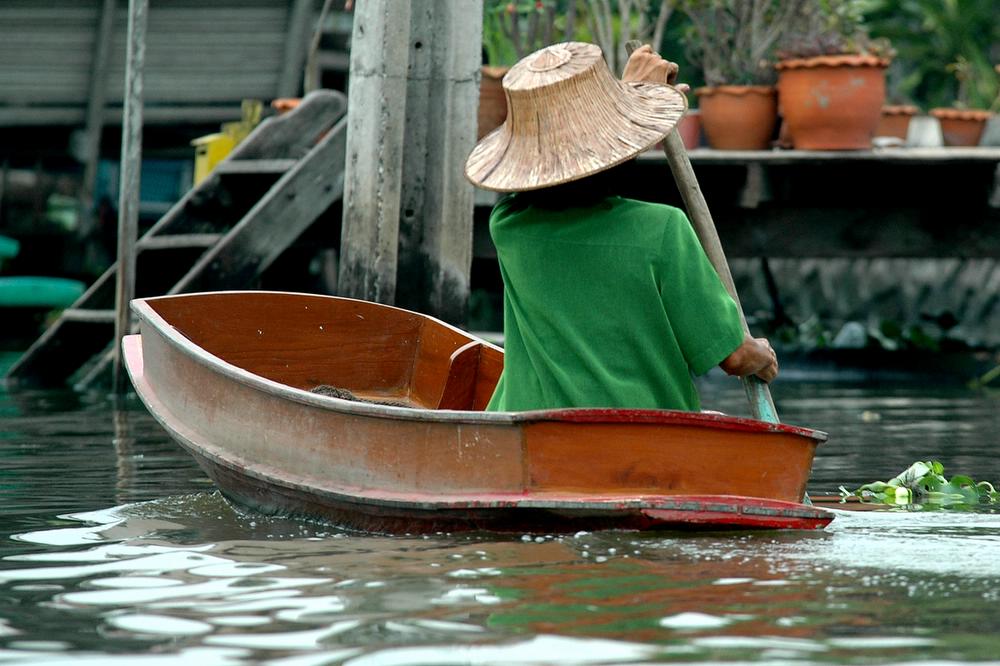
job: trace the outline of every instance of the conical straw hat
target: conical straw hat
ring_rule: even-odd
[[[600,172],[632,158],[669,134],[687,109],[686,97],[670,85],[643,82],[623,83],[612,75],[597,45],[578,42],[567,42],[546,47],[522,59],[503,78],[509,113],[504,124],[482,139],[470,154],[465,167],[466,177],[482,189],[506,192],[531,190],[569,182]]]

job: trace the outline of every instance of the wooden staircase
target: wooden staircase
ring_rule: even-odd
[[[137,241],[135,297],[245,288],[315,221],[343,192],[346,145],[346,97],[336,91],[322,90],[311,93],[291,112],[265,120],[206,179],[193,188]],[[61,315],[9,370],[5,378],[9,383],[56,387],[70,382],[81,389],[98,385],[110,378],[115,316],[116,265],[112,265],[76,302]]]

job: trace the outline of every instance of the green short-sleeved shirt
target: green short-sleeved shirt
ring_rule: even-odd
[[[725,290],[683,212],[673,207],[616,197],[605,198],[595,205],[554,210],[536,208],[513,195],[502,198],[491,213],[490,230],[498,254],[504,285],[505,368],[487,410],[506,411],[574,407],[643,408],[700,410],[700,402],[690,374],[702,375],[739,347],[744,336],[737,306]]]

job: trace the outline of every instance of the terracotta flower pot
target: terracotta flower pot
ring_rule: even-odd
[[[682,139],[685,149],[689,151],[699,147],[701,142],[701,130],[700,113],[698,109],[689,109],[677,124],[676,131]],[[655,154],[662,153],[665,148],[662,139],[646,150]]]
[[[974,146],[978,145],[987,121],[991,116],[990,111],[978,110],[968,110],[948,108],[935,108],[930,111],[931,115],[939,120],[941,127],[943,139],[946,146]]]
[[[502,79],[510,67],[483,66],[480,87],[479,100],[477,140],[483,137],[494,129],[500,126],[506,120],[507,108],[506,98],[502,86]]]
[[[777,121],[777,97],[775,88],[770,86],[720,86],[699,88],[694,92],[698,96],[702,128],[710,146],[716,149],[739,150],[758,150],[767,148],[772,138]]]
[[[682,118],[678,124],[677,129],[687,150],[692,150],[696,148],[700,145],[701,133],[700,110],[696,109],[690,109]]]
[[[895,137],[905,141],[907,138],[909,125],[911,118],[920,111],[917,107],[909,105],[891,105],[882,107],[880,119],[876,129],[875,135],[885,137]]]
[[[780,61],[777,66],[779,73],[778,88],[779,106],[795,148],[814,150],[838,150],[869,149],[879,121],[885,98],[885,70],[889,63],[888,59],[859,55],[833,55]]]
[[[276,98],[271,103],[272,108],[280,115],[288,112],[298,107],[302,101],[301,98]]]

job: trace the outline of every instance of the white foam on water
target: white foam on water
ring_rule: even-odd
[[[205,644],[224,646],[241,647],[253,649],[284,650],[315,650],[321,646],[321,642],[333,636],[344,633],[356,628],[363,623],[359,620],[344,620],[319,629],[296,632],[287,632],[264,634],[235,634],[229,633],[210,636],[205,639]]]
[[[734,585],[739,584],[750,583],[754,582],[754,578],[741,578],[736,577],[732,578],[720,578],[712,582],[713,585]]]
[[[646,660],[664,653],[663,649],[657,646],[602,639],[577,639],[559,636],[541,635],[523,642],[506,645],[458,645],[409,647],[381,649],[345,661],[343,666],[432,666],[505,664],[509,665],[526,664],[556,664],[572,666]]]
[[[161,615],[143,614],[129,614],[109,617],[105,620],[111,625],[124,630],[142,634],[177,636],[192,636],[206,634],[213,630],[212,625],[204,622]]]
[[[47,666],[186,666],[241,666],[246,664],[247,650],[227,648],[196,647],[182,650],[173,654],[96,654],[80,653],[69,655],[65,653],[39,651],[35,652],[10,650],[0,650],[0,663],[5,662],[36,664],[43,664]]]
[[[1000,515],[945,510],[912,511],[838,511],[838,517],[828,528],[831,537],[820,541],[804,540],[781,554],[783,558],[809,562],[809,564],[860,569],[869,567],[874,569],[921,573],[950,574],[979,578],[1000,578],[1000,559],[996,555],[1000,550]]]
[[[152,588],[163,587],[168,587],[178,585],[182,585],[183,581],[177,579],[156,577],[140,576],[128,576],[124,577],[97,579],[89,582],[91,586],[98,587],[120,589]]]
[[[938,645],[940,641],[930,638],[895,636],[887,636],[883,637],[873,636],[859,636],[855,637],[842,637],[826,639],[826,643],[834,647],[852,649],[896,649],[914,647],[922,647]]]
[[[0,581],[27,580],[50,580],[83,578],[102,574],[129,571],[153,571],[160,572],[181,571],[208,564],[230,562],[224,559],[186,550],[179,550],[171,552],[89,565],[58,567],[41,567],[0,571]]]
[[[479,603],[488,605],[499,604],[502,600],[493,594],[486,588],[456,588],[447,591],[439,597],[431,600],[430,603],[447,605],[458,604],[471,600]]]
[[[815,653],[827,651],[827,646],[820,642],[804,639],[797,639],[778,637],[730,636],[715,636],[690,639],[691,643],[698,647],[714,649],[731,649],[735,650],[754,649],[764,650],[768,649]]]
[[[480,633],[485,631],[484,627],[463,623],[446,621],[429,619],[416,619],[411,622],[416,626],[425,629],[436,631],[451,633]]]
[[[40,640],[32,641],[24,640],[22,641],[11,641],[8,645],[9,647],[17,650],[40,651],[64,651],[70,649],[70,644],[62,641],[52,641]]]
[[[251,595],[235,595],[218,599],[210,599],[198,598],[176,602],[156,604],[157,607],[190,608],[206,614],[214,615],[235,613],[240,614],[277,610],[287,612],[282,618],[297,621],[307,614],[335,613],[343,611],[346,606],[343,600],[337,596],[314,597],[301,597],[301,590],[283,588],[263,593],[255,593]]]
[[[260,662],[265,666],[332,666],[332,664],[340,663],[344,660],[354,656],[362,652],[360,648],[347,648],[323,652],[316,654],[302,655],[298,655]]]
[[[268,624],[272,621],[269,617],[263,616],[244,615],[244,616],[235,615],[233,616],[225,616],[209,618],[208,621],[214,625],[223,626],[243,627],[258,626]]]
[[[460,578],[476,578],[484,576],[500,576],[503,572],[499,569],[491,567],[483,567],[485,568],[471,569],[460,569],[452,571],[447,574],[449,577]]]
[[[205,597],[213,598],[218,597],[237,596],[245,592],[246,588],[240,579],[220,579],[198,583],[142,589],[84,591],[67,593],[61,597],[66,602],[83,605],[121,605],[125,606],[150,603],[168,600],[182,599],[187,600]],[[304,584],[313,583],[317,579],[293,579],[264,579],[253,581],[261,587],[273,590],[297,587]]]
[[[19,635],[22,632],[9,626],[8,622],[9,621],[3,618],[0,618],[0,637]]]
[[[79,551],[25,554],[9,556],[3,559],[11,561],[50,562],[102,562],[154,554],[185,552],[204,552],[215,548],[214,544],[206,544],[198,546],[171,547],[155,545],[134,545],[110,544]]]
[[[44,530],[12,535],[12,539],[20,541],[53,546],[68,546],[89,544],[109,540],[101,533],[124,522],[124,518],[109,524],[78,528],[63,528]]]
[[[722,627],[731,624],[733,620],[723,617],[697,612],[684,612],[674,615],[665,617],[660,620],[658,624],[663,627],[678,630],[692,630],[713,629]]]
[[[211,577],[231,577],[246,576],[285,570],[288,568],[281,565],[262,563],[256,563],[226,562],[219,564],[214,564],[190,569],[189,573],[200,576]]]

